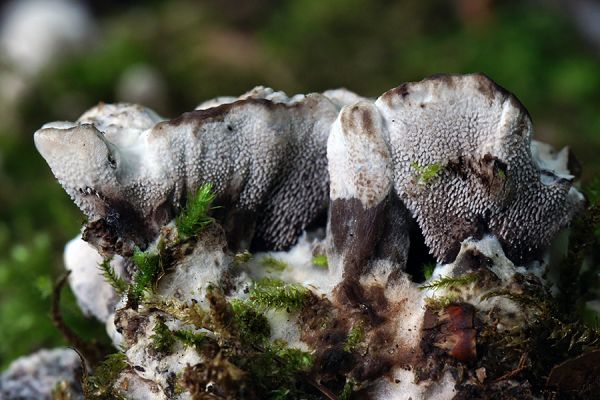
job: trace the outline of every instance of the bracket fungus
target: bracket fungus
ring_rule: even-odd
[[[101,392],[131,398],[323,398],[422,399],[481,398],[501,390],[514,398],[534,398],[544,390],[541,378],[520,373],[546,351],[525,338],[537,333],[550,343],[556,336],[539,332],[542,311],[549,312],[552,299],[539,272],[548,266],[547,246],[583,206],[584,198],[574,187],[567,150],[556,153],[548,146],[531,140],[532,126],[528,113],[515,97],[481,74],[441,75],[400,86],[371,101],[344,89],[291,97],[261,86],[239,97],[221,97],[201,103],[197,109],[169,121],[138,105],[98,105],[75,122],[51,122],[35,133],[35,144],[61,184],[89,219],[82,236],[100,255],[87,256],[88,261],[114,256],[118,270],[105,261],[104,272],[115,290],[80,290],[96,281],[88,267],[75,269],[71,278],[81,305],[105,321],[114,343],[123,349],[125,365]],[[407,267],[420,239],[438,262],[425,283],[416,283]],[[196,231],[182,235],[177,217],[197,201],[205,201],[188,218],[203,218]],[[68,265],[76,265],[80,245],[66,247]],[[92,395],[101,389],[84,384],[83,392]],[[193,196],[199,189],[214,196]]]

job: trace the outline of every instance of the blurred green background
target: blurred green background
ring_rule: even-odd
[[[238,95],[260,84],[293,94],[344,86],[365,96],[376,96],[406,81],[418,80],[437,72],[483,72],[518,96],[533,116],[537,138],[559,147],[569,144],[584,167],[583,181],[590,180],[600,168],[600,50],[573,9],[574,0],[568,8],[559,1],[424,0],[400,1],[344,0],[270,1],[214,0],[210,1],[76,2],[83,21],[79,37],[67,38],[68,45],[57,45],[42,63],[15,58],[5,49],[0,58],[0,370],[14,358],[39,348],[64,344],[49,320],[50,293],[54,280],[63,272],[62,251],[65,242],[77,234],[83,218],[56,181],[32,144],[32,133],[47,121],[73,120],[97,102],[136,101],[147,105],[169,118],[192,109],[201,101],[219,95]],[[80,332],[88,337],[103,335],[103,326],[82,316],[69,292],[63,298],[64,317]],[[9,3],[3,2],[2,35],[29,48],[35,45],[30,37],[20,38],[9,25],[15,22]]]

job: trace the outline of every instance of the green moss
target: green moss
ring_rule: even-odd
[[[506,173],[503,169],[498,169],[497,172],[498,179],[499,178],[503,180],[506,179]]]
[[[161,258],[158,253],[148,252],[143,252],[136,248],[132,257],[132,260],[137,268],[137,272],[134,278],[133,288],[132,291],[134,296],[141,297],[145,291],[151,290],[159,275],[162,271]]]
[[[309,289],[299,284],[288,283],[275,279],[265,278],[256,282],[250,292],[249,297],[252,304],[260,311],[265,311],[269,309],[282,310],[286,310],[289,312],[297,311],[307,304],[311,294]]]
[[[420,290],[431,289],[437,290],[438,289],[449,289],[467,285],[473,283],[477,281],[477,275],[473,273],[469,273],[456,277],[441,277],[429,283],[420,286],[419,288]]]
[[[295,348],[290,348],[284,343],[280,341],[272,344],[263,351],[254,353],[251,357],[245,360],[238,360],[237,364],[249,373],[250,379],[256,379],[258,391],[265,394],[259,398],[264,398],[276,400],[280,399],[315,398],[321,398],[309,395],[311,391],[302,377],[310,371],[314,364],[314,360],[311,354]]]
[[[105,258],[99,265],[103,276],[108,283],[113,287],[118,294],[122,294],[127,292],[129,285],[122,278],[118,276],[113,268],[110,263],[113,258]]]
[[[152,348],[157,351],[163,353],[167,353],[171,352],[172,347],[175,342],[175,337],[172,331],[170,330],[162,319],[159,319],[156,324],[153,330],[154,334],[150,337],[152,344]]]
[[[239,266],[244,264],[248,262],[252,258],[252,254],[247,250],[243,251],[243,252],[235,254],[234,259],[234,263]]]
[[[364,324],[360,321],[354,325],[349,332],[344,346],[344,350],[348,352],[352,352],[364,341],[365,337],[365,333]]]
[[[345,384],[339,397],[339,400],[350,400],[351,397],[355,389],[356,384],[354,380],[348,378]]]
[[[558,281],[558,286],[560,290],[558,305],[562,308],[562,312],[566,315],[576,316],[583,312],[586,302],[598,298],[600,264],[593,261],[584,266],[592,253],[600,244],[597,234],[600,230],[600,201],[597,197],[600,190],[599,184],[595,181],[588,189],[589,196],[597,200],[591,203],[584,212],[577,216],[571,224],[567,253],[559,269],[560,277]]]
[[[254,306],[248,302],[237,299],[234,299],[231,303],[234,319],[235,322],[240,333],[240,337],[252,343],[259,344],[265,344],[269,339],[271,332],[270,326],[268,320],[256,310]]]
[[[428,263],[423,266],[423,275],[426,280],[428,280],[432,277],[434,270],[436,266],[435,263]]]
[[[204,343],[207,337],[206,333],[202,332],[203,333],[197,333],[187,330],[177,330],[173,332],[173,336],[182,342],[184,345],[192,347],[201,347]]]
[[[208,382],[217,380],[224,398],[296,399],[321,399],[314,392],[313,386],[307,382],[308,376],[315,362],[311,354],[298,349],[291,348],[283,341],[270,342],[269,338],[271,333],[268,320],[261,314],[256,304],[250,300],[234,300],[229,303],[219,288],[211,288],[207,293],[207,300],[210,307],[210,325],[216,336],[216,341],[211,342],[211,350],[216,352],[216,356],[187,370],[180,379],[180,384],[194,396],[198,387],[204,388]],[[281,289],[281,283],[270,280],[257,282],[257,286]]]
[[[189,201],[185,209],[176,219],[176,225],[179,237],[184,239],[196,235],[202,231],[203,229],[215,220],[209,215],[215,196],[212,190],[212,184],[208,183],[203,185]]]
[[[84,380],[83,385],[84,397],[89,400],[119,400],[126,399],[114,390],[114,385],[120,374],[127,366],[125,353],[114,353],[106,357],[95,369],[93,375],[87,376]]]
[[[314,357],[309,353],[296,348],[289,348],[286,343],[276,342],[270,346],[269,351],[273,352],[276,357],[284,364],[285,369],[291,373],[308,372],[314,365]]]
[[[539,308],[540,311],[544,311],[543,308],[545,305],[544,299],[538,295],[529,294],[512,292],[511,290],[507,289],[499,289],[488,292],[481,296],[481,300],[484,301],[494,297],[499,297],[499,296],[507,298],[511,300],[520,306],[526,308]]]
[[[318,255],[313,257],[312,262],[313,265],[321,268],[326,269],[328,268],[328,260],[326,255]]]
[[[284,270],[287,268],[287,264],[284,262],[276,258],[271,256],[268,256],[261,259],[261,265],[262,265],[270,272],[276,271],[279,272]]]
[[[181,303],[173,299],[167,301],[163,301],[155,299],[152,299],[146,302],[147,305],[161,310],[173,316],[186,324],[194,325],[197,328],[207,328],[209,318],[207,314],[195,300],[190,304]]]
[[[427,165],[420,165],[414,161],[411,166],[415,171],[415,177],[420,184],[426,184],[430,182],[434,178],[437,176],[441,169],[441,165],[435,163]]]
[[[429,297],[425,298],[425,302],[428,308],[435,310],[439,310],[444,309],[453,304],[456,304],[460,302],[460,298],[456,295],[453,294],[439,297]]]

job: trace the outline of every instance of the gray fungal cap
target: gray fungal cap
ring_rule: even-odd
[[[572,181],[549,170],[543,170],[532,157],[531,143],[532,123],[526,110],[516,98],[483,75],[474,74],[462,76],[440,75],[419,82],[404,84],[383,94],[376,102],[383,117],[394,166],[394,188],[417,221],[432,252],[439,260],[450,261],[457,255],[461,241],[470,236],[490,232],[497,236],[513,260],[526,261],[536,257],[560,229],[564,228],[583,203],[582,197],[572,186]]]
[[[329,231],[338,245],[330,251],[341,256],[347,243],[369,243],[359,258],[363,264],[376,247],[405,249],[383,257],[398,260],[406,258],[408,214],[416,220],[432,254],[440,261],[453,261],[463,240],[489,232],[498,237],[510,258],[517,262],[534,260],[560,229],[565,228],[584,202],[581,194],[571,186],[574,177],[568,169],[568,151],[555,153],[548,146],[531,141],[532,123],[520,101],[486,77],[476,74],[463,76],[441,75],[393,88],[374,102],[343,89],[290,97],[269,88],[258,87],[237,98],[221,97],[201,104],[198,109],[171,120],[164,120],[148,109],[130,104],[100,105],[85,113],[77,123],[49,123],[35,134],[35,144],[67,192],[90,220],[83,237],[100,249],[127,253],[136,245],[143,248],[185,204],[187,196],[208,181],[213,184],[218,204],[224,207],[217,212],[234,250],[249,247],[274,250],[285,249],[294,243],[302,231],[325,212],[331,195]],[[355,237],[368,225],[371,231],[394,231],[396,239],[377,245],[374,239]],[[337,223],[354,219],[366,221],[347,231]]]
[[[285,103],[280,94],[277,102],[261,98],[248,97],[234,102],[188,113],[169,121],[163,121],[151,111],[127,104],[101,105],[89,111],[76,123],[49,123],[35,134],[35,143],[61,184],[90,220],[83,237],[103,250],[129,253],[135,245],[143,248],[184,205],[187,195],[194,192],[205,183],[212,183],[219,204],[224,205],[224,226],[231,234],[234,247],[247,247],[251,239],[269,249],[281,249],[293,244],[300,233],[327,206],[328,184],[326,168],[326,143],[330,126],[337,114],[337,107],[323,95],[311,94]]]

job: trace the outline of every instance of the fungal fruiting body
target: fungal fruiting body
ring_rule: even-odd
[[[142,107],[128,104],[98,105],[76,121],[47,124],[35,134],[35,144],[61,184],[89,219],[81,238],[67,247],[67,265],[84,264],[72,272],[71,282],[81,305],[106,323],[113,342],[122,348],[127,362],[106,390],[130,398],[275,398],[279,394],[315,398],[347,398],[400,399],[449,399],[475,393],[482,397],[501,389],[517,398],[533,398],[541,388],[518,374],[502,377],[519,366],[518,347],[500,347],[501,340],[535,328],[536,311],[521,304],[522,296],[550,302],[539,271],[547,266],[547,245],[583,206],[583,197],[572,185],[575,178],[568,170],[568,151],[556,153],[546,145],[531,141],[532,121],[517,99],[481,74],[458,76],[442,75],[402,85],[371,101],[343,89],[290,97],[261,86],[239,97],[221,97],[201,103],[195,110],[169,121]],[[185,210],[200,187],[214,192],[214,205],[200,230],[184,236],[172,220]],[[425,283],[416,283],[407,269],[421,239],[438,263]],[[104,257],[112,257],[107,275],[119,284],[114,289],[82,290],[87,280],[98,280],[88,271]]]

